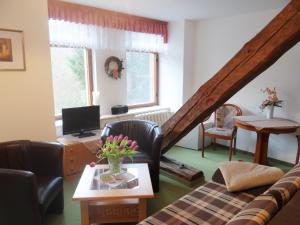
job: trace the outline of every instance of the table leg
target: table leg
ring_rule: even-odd
[[[298,147],[297,152],[295,165],[296,164],[300,163],[299,162],[300,148],[300,136],[298,135],[297,134]]]
[[[145,199],[141,199],[143,198],[139,199],[139,204],[138,209],[139,207],[138,211],[139,209],[138,216],[138,220],[140,221],[144,220],[147,216],[147,200]]]
[[[90,225],[89,218],[88,203],[87,201],[82,201],[80,202],[81,218],[81,225]]]
[[[263,133],[257,132],[257,137],[256,148],[254,160],[254,163],[262,164],[263,165],[267,165],[267,157],[268,147],[269,133]]]

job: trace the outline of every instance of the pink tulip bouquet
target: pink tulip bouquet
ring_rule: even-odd
[[[104,144],[100,139],[99,144],[99,149],[96,155],[96,156],[99,160],[97,161],[101,161],[105,158],[110,159],[119,159],[123,157],[128,157],[132,159],[132,156],[140,152],[137,151],[139,147],[136,141],[132,140],[129,140],[127,136],[123,137],[125,136],[121,134],[116,136],[111,135],[107,138]]]

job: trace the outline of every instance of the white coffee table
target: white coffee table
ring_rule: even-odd
[[[103,173],[107,173],[108,165],[98,165],[94,167],[86,166],[73,196],[73,200],[80,201],[81,215],[81,225],[88,225],[92,223],[107,223],[130,222],[140,221],[146,218],[147,214],[147,198],[154,198],[148,166],[147,164],[123,164],[122,168],[127,171],[129,178],[128,182],[118,182],[112,183],[101,181],[100,176],[102,177]]]

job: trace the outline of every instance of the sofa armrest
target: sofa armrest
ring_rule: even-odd
[[[161,146],[163,139],[163,135],[160,127],[155,127],[154,130],[154,135],[152,143],[152,157],[154,160],[154,162],[159,164],[160,163],[161,151]]]
[[[35,176],[32,172],[20,170],[4,169],[0,168],[0,178],[1,182],[0,189],[0,224],[4,224],[17,225],[21,224],[24,225],[40,224],[40,220],[41,221],[38,203],[37,188],[36,180]]]
[[[293,225],[299,225],[300,217],[299,210],[300,212],[300,203],[299,205],[300,199],[300,191],[297,191],[296,193],[288,203],[274,216],[268,224],[269,225],[280,225],[284,224]]]
[[[101,139],[103,142],[103,144],[106,140],[106,138],[110,135],[111,131],[111,127],[108,125],[106,125],[103,130],[101,134]]]
[[[32,164],[32,172],[33,172],[38,176],[63,176],[63,171],[62,167],[63,161],[63,147],[61,144],[52,142],[31,142],[28,152],[29,152]]]

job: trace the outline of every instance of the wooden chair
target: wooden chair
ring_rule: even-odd
[[[234,116],[241,116],[242,114],[242,110],[237,106],[233,104],[224,104],[214,112],[214,123],[213,127],[205,130],[203,122],[201,123],[202,131],[203,129],[202,136],[202,157],[204,157],[204,148],[205,138],[206,136],[212,138],[213,140],[214,145],[215,145],[216,139],[221,139],[230,141],[229,161],[231,161],[232,155],[232,149],[234,149],[234,153],[235,155],[236,147],[236,140],[237,128],[234,126],[233,119]]]

